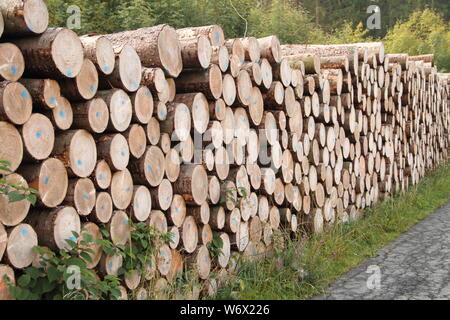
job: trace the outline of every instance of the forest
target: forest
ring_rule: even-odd
[[[213,24],[221,25],[229,38],[240,37],[246,35],[260,37],[272,34],[277,34],[283,43],[336,43],[370,41],[379,39],[385,41],[388,52],[405,52],[414,55],[430,52],[435,53],[438,67],[444,72],[450,72],[450,2],[446,0],[369,0],[213,0],[51,0],[47,1],[51,16],[51,26],[65,26],[69,18],[78,12],[73,10],[73,4],[80,8],[80,25],[76,30],[79,34],[96,33],[107,33],[165,23],[169,24],[177,28]],[[373,11],[368,13],[369,6],[378,6],[380,9],[381,29],[369,30],[366,24]]]

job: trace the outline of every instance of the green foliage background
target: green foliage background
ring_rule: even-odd
[[[81,9],[81,30],[76,30],[79,34],[96,33],[108,33],[165,23],[172,25],[176,28],[214,24],[222,26],[228,38],[241,37],[248,35],[259,37],[274,34],[278,35],[283,43],[346,43],[381,39],[385,41],[389,52],[406,52],[412,55],[428,53],[436,53],[438,65],[442,71],[450,72],[450,2],[446,0],[231,0],[47,0],[51,16],[51,26],[63,26],[70,15],[67,11],[68,5],[78,5]],[[364,25],[370,15],[366,9],[371,5],[378,5],[381,10],[382,30],[367,30]]]

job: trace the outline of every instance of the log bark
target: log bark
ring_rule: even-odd
[[[0,5],[0,12],[3,18],[2,20],[2,30],[4,35],[12,37],[21,37],[41,34],[46,30],[49,22],[49,13],[46,5],[43,0],[4,0]],[[3,20],[4,18],[4,26],[3,24]]]
[[[217,25],[209,25],[211,26],[189,27],[177,30],[178,38],[181,40],[197,38],[201,35],[206,36],[210,41],[212,46],[216,46],[216,47],[224,45],[225,39],[224,33],[221,27]]]
[[[144,156],[138,160],[132,160],[130,163],[129,168],[133,174],[135,179],[137,183],[144,184],[148,185],[152,187],[157,187],[162,181],[164,176],[165,170],[165,157],[163,153],[159,147],[154,146],[150,146],[146,151]]]
[[[37,107],[45,109],[51,109],[55,108],[56,104],[56,99],[61,95],[59,82],[49,79],[33,79],[21,78],[19,81],[28,91],[32,98],[33,104]]]
[[[50,210],[35,211],[29,215],[29,223],[32,225],[38,236],[40,244],[48,247],[52,250],[67,249],[70,247],[66,240],[76,241],[72,232],[80,233],[81,226],[80,218],[76,210],[72,207],[61,207]]]
[[[107,128],[109,120],[109,110],[107,105],[105,101],[101,98],[94,98],[94,99],[84,102],[74,104],[72,109],[73,115],[73,129],[84,129],[92,133],[103,133]]]
[[[42,205],[50,208],[54,208],[60,205],[65,198],[68,187],[68,175],[63,163],[55,158],[50,158],[38,164],[29,164],[21,167],[20,172],[28,182],[30,187],[38,191],[39,193],[38,202]]]
[[[184,40],[180,40],[181,50],[182,59],[184,68],[200,68],[207,69],[211,62],[212,53],[212,49],[211,44],[209,40],[206,36],[200,35],[197,39]]]
[[[214,100],[218,99],[222,96],[223,88],[223,83],[222,74],[220,68],[216,65],[211,65],[207,64],[209,65],[203,69],[209,68],[205,71],[201,70],[194,70],[185,72],[178,77],[176,83],[176,88],[178,93],[185,93],[200,92],[204,94],[208,99]]]
[[[168,25],[163,24],[157,26],[137,29],[133,31],[126,31],[113,34],[105,35],[112,43],[116,51],[125,44],[132,46],[136,51],[140,58],[142,63],[145,67],[157,67],[161,68],[169,75],[176,78],[181,72],[183,67],[181,53],[181,49],[176,30]]]
[[[104,159],[108,164],[110,168],[114,171],[120,171],[126,169],[128,165],[130,156],[130,151],[127,140],[123,135],[119,134],[113,134],[109,135],[104,135],[99,138],[97,144],[98,159]]]
[[[131,122],[132,118],[132,103],[130,98],[128,94],[124,91],[120,89],[111,89],[113,90],[98,91],[96,97],[103,99],[106,103],[109,109],[110,116],[110,120],[108,125],[108,129],[112,131],[123,132],[128,128]]]
[[[112,73],[108,75],[100,74],[100,81],[99,85],[100,89],[120,88],[128,92],[136,92],[139,88],[142,78],[142,64],[139,56],[133,47],[129,45],[123,45],[119,48],[116,48],[116,53],[114,69]]]
[[[54,157],[62,161],[62,162],[67,169],[70,177],[75,177],[77,176],[83,178],[90,176],[94,170],[97,162],[97,148],[94,139],[90,133],[84,130],[70,130],[59,134],[55,140],[53,152]]]
[[[56,79],[75,78],[82,68],[84,55],[82,44],[78,37],[73,31],[63,28],[49,28],[39,36],[14,40],[14,42],[20,49],[27,63],[25,66],[25,74],[31,76],[40,78],[45,77]]]
[[[206,202],[208,194],[208,178],[207,174],[205,170],[202,166],[196,165],[183,165],[181,169],[179,178],[177,182],[174,186],[174,193],[182,195],[186,202],[186,203],[196,205],[201,205]]]
[[[95,65],[98,71],[106,75],[110,74],[114,71],[115,63],[115,55],[113,47],[111,43],[105,36],[101,35],[96,35],[90,34],[79,37],[82,43],[85,57],[92,61]]]
[[[279,39],[275,36],[271,36],[267,37],[258,39],[258,42],[260,47],[261,53],[261,57],[266,59],[272,64],[280,63],[282,58],[281,48]]]
[[[93,98],[97,92],[98,88],[98,73],[96,68],[93,62],[88,59],[84,59],[81,69],[78,75],[73,79],[67,79],[60,82],[62,94],[67,98],[72,101],[78,101],[89,100]]]

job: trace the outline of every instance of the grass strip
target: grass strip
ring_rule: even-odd
[[[336,225],[321,234],[309,236],[304,234],[298,239],[288,240],[283,249],[275,249],[270,257],[255,262],[241,261],[235,274],[229,277],[219,291],[217,299],[267,300],[304,300],[316,295],[324,294],[327,287],[336,281],[339,277],[364,261],[375,256],[377,251],[398,238],[402,234],[450,200],[450,166],[448,164],[430,173],[417,185],[365,211],[363,219],[352,223]]]

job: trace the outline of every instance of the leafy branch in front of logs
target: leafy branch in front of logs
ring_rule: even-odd
[[[120,280],[117,276],[106,275],[102,281],[94,271],[87,268],[87,263],[91,263],[94,251],[88,247],[96,242],[91,234],[83,233],[81,240],[79,234],[73,231],[73,236],[76,240],[66,240],[68,247],[67,249],[62,249],[57,253],[51,251],[46,248],[36,246],[35,249],[40,258],[39,266],[32,266],[25,268],[23,274],[18,278],[16,287],[9,282],[9,288],[13,297],[18,300],[96,300],[117,299],[121,294],[119,288],[120,284]]]
[[[18,202],[26,199],[28,201],[33,205],[35,205],[37,200],[38,191],[34,190],[35,189],[25,187],[21,184],[17,183],[13,183],[9,181],[8,182],[4,173],[12,173],[10,166],[10,162],[5,160],[0,159],[0,172],[2,172],[0,176],[0,195],[4,195],[8,197],[8,202]]]
[[[67,239],[68,248],[60,250],[56,253],[46,248],[36,246],[35,249],[40,258],[39,265],[25,268],[22,275],[17,280],[16,286],[5,277],[6,282],[13,297],[18,300],[97,300],[118,299],[121,295],[119,287],[121,283],[120,276],[129,276],[135,271],[142,275],[151,261],[154,250],[163,243],[168,243],[172,238],[172,233],[163,234],[145,223],[130,223],[131,229],[129,245],[115,245],[109,240],[110,236],[109,232],[102,227],[101,232],[105,239],[94,239],[90,233],[82,233],[81,237],[78,233],[73,232],[73,239]],[[117,276],[107,275],[101,280],[94,271],[87,268],[87,264],[92,262],[92,256],[95,252],[89,247],[93,245],[101,245],[104,253],[108,256],[121,255],[124,261],[123,266],[119,271]]]
[[[121,255],[123,259],[123,266],[119,268],[118,275],[125,275],[125,277],[130,277],[134,271],[143,276],[149,264],[152,260],[152,256],[154,255],[154,249],[160,246],[164,243],[168,243],[172,240],[173,234],[171,233],[163,233],[151,226],[143,222],[137,223],[129,222],[131,230],[130,235],[130,240],[127,245],[114,245],[108,241],[99,240],[103,247],[103,251],[107,256]],[[105,229],[100,229],[105,238],[109,238],[110,236],[109,232]]]
[[[224,196],[222,196],[220,200],[221,204],[224,204],[228,202],[232,202],[235,205],[237,205],[239,201],[238,197],[237,197],[239,194],[245,201],[248,197],[248,196],[246,188],[242,187],[237,187],[239,188],[229,188],[225,189],[225,193]],[[237,195],[235,198],[235,192]]]
[[[222,252],[223,246],[223,241],[218,232],[213,232],[213,240],[207,244],[207,247],[211,256],[212,259],[216,259],[217,258],[221,255],[223,255],[223,250]]]

